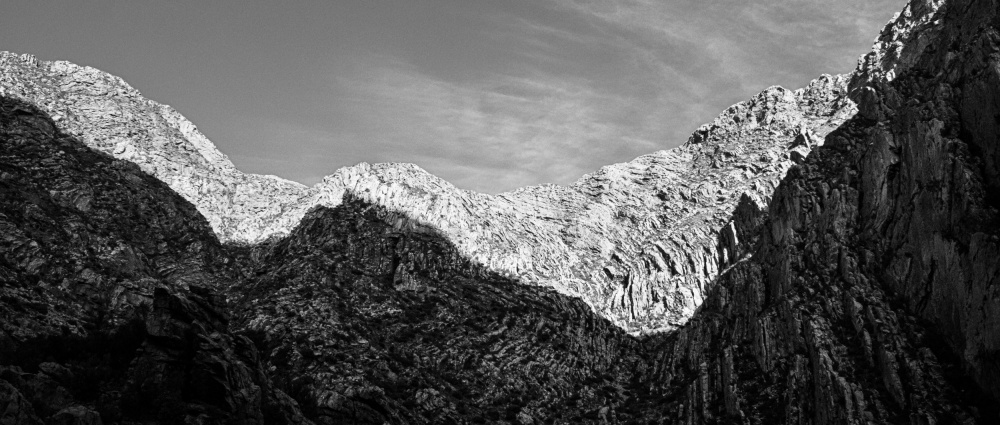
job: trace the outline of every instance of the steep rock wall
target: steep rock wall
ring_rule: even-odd
[[[944,3],[913,1],[879,40],[899,40],[901,68],[888,74],[869,59],[862,60],[856,81],[852,89],[862,113],[828,136],[827,141],[782,181],[764,218],[752,257],[724,273],[703,306],[683,329],[655,341],[662,353],[657,366],[662,385],[677,396],[665,413],[683,423],[988,423],[997,419],[1000,300],[997,256],[1000,243],[995,157],[1000,100],[997,96],[1000,8],[996,1],[961,0]],[[877,51],[870,57],[891,57],[889,53]]]

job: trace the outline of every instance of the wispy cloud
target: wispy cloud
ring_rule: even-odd
[[[868,47],[878,30],[904,0],[830,2],[808,1],[676,1],[630,0],[616,1],[548,0],[540,5],[542,14],[524,10],[478,16],[483,25],[474,44],[497,56],[454,57],[435,50],[437,60],[454,62],[454,68],[431,64],[412,53],[363,51],[328,64],[328,86],[330,105],[324,106],[337,123],[282,122],[274,125],[276,139],[288,140],[310,139],[306,145],[328,145],[321,157],[302,152],[303,161],[378,162],[413,162],[463,188],[495,193],[537,183],[569,183],[601,166],[681,144],[689,133],[730,105],[774,84],[796,89],[822,73],[846,72]],[[321,175],[314,172],[305,182],[317,181]]]
[[[894,12],[902,9],[905,0],[788,1],[766,0],[749,2],[738,0],[707,1],[693,0],[670,1],[634,0],[607,2],[596,0],[551,0],[554,7],[574,12],[605,28],[605,33],[614,35],[624,47],[646,52],[646,57],[655,57],[667,63],[690,60],[718,67],[712,74],[733,76],[740,87],[757,89],[764,84],[789,83],[781,81],[764,81],[775,74],[782,80],[802,80],[802,71],[821,68],[826,72],[846,72],[855,59],[860,56]],[[659,52],[680,53],[680,58],[664,58]]]
[[[8,15],[20,17],[0,27],[0,38],[10,43],[9,49],[38,54],[41,58],[79,60],[120,75],[151,98],[173,105],[209,135],[242,168],[313,183],[340,167],[363,161],[411,161],[465,188],[494,192],[542,182],[568,183],[598,167],[683,143],[689,133],[730,105],[774,84],[797,88],[822,73],[846,72],[868,48],[879,29],[907,0],[631,0],[417,1],[405,0],[295,2],[278,6],[268,1],[222,0],[200,3],[188,0],[181,7],[175,2],[121,2],[94,8],[93,2],[16,2]]]
[[[337,77],[338,85],[349,88],[347,97],[343,99],[357,116],[382,133],[382,139],[371,146],[371,156],[384,160],[407,158],[436,174],[448,176],[462,188],[512,188],[536,182],[571,182],[615,145],[638,146],[649,151],[654,147],[651,141],[643,140],[636,129],[624,128],[614,123],[629,119],[630,106],[627,98],[595,91],[588,81],[542,75],[516,76],[498,74],[465,83],[447,81],[424,73],[394,58],[367,58],[366,75],[355,78]]]

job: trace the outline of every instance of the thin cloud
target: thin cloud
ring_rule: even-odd
[[[327,150],[312,148],[323,158],[337,158],[341,163],[372,162],[412,162],[460,187],[494,193],[540,183],[568,184],[601,166],[681,144],[693,130],[729,106],[775,83],[794,89],[823,73],[847,72],[903,0],[861,3],[696,1],[667,2],[638,0],[614,2],[547,0],[547,15],[509,13],[483,16],[482,43],[503,57],[485,70],[481,65],[473,72],[443,71],[407,54],[368,52],[338,58],[324,69],[330,76],[326,90],[334,101],[322,107],[337,123],[283,122],[273,125],[276,140],[307,140],[306,146],[328,145]],[[322,169],[319,160],[304,150],[300,156],[309,169]]]
[[[450,176],[459,187],[482,187],[484,181],[497,188],[513,188],[539,182],[571,183],[588,169],[593,158],[603,156],[608,143],[637,143],[634,130],[616,126],[614,122],[627,118],[628,99],[595,91],[589,82],[553,78],[544,75],[526,76],[497,75],[464,84],[448,81],[425,74],[396,58],[368,58],[367,74],[353,78],[338,77],[338,84],[351,88],[345,100],[361,113],[379,112],[366,118],[384,134],[382,151],[409,158],[432,173]]]
[[[775,83],[793,89],[824,73],[847,72],[867,49],[883,24],[904,5],[905,0],[612,0],[551,0],[504,2],[416,2],[408,0],[384,0],[369,2],[298,2],[278,7],[269,2],[212,1],[210,7],[177,7],[175,2],[129,2],[116,5],[111,16],[87,2],[17,2],[17,18],[0,29],[11,50],[34,53],[45,59],[81,60],[125,78],[152,99],[173,105],[206,132],[238,166],[248,171],[279,175],[309,184],[339,168],[360,162],[411,161],[464,188],[496,192],[544,182],[568,183],[603,166],[683,143],[691,132],[729,106]]]
[[[716,64],[720,75],[728,74],[740,88],[758,90],[772,84],[803,83],[816,75],[805,78],[803,71],[821,67],[828,73],[847,72],[855,59],[863,53],[883,24],[906,3],[902,0],[862,1],[857,0],[840,2],[800,1],[682,1],[670,2],[635,0],[610,3],[597,1],[551,0],[554,7],[579,14],[606,28],[606,34],[618,34],[621,41],[641,49],[651,46],[675,46],[701,56],[700,60]],[[782,81],[767,80],[769,76],[777,74]]]

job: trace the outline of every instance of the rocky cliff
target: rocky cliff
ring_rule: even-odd
[[[276,177],[242,173],[190,122],[172,108],[146,99],[136,90],[120,78],[90,67],[80,66],[65,61],[43,62],[32,56],[0,52],[0,95],[22,100],[33,105],[50,115],[60,130],[81,140],[88,146],[117,158],[135,163],[144,171],[161,180],[194,205],[223,241],[242,241],[262,239],[274,233],[265,231],[267,224],[276,223],[286,232],[297,223],[304,211],[288,211],[310,193],[306,186]]]
[[[640,342],[595,314],[580,300],[543,288],[529,286],[507,278],[467,259],[434,227],[376,205],[348,196],[339,207],[312,210],[289,237],[271,246],[255,248],[251,255],[256,259],[247,279],[230,291],[240,295],[237,328],[255,337],[283,386],[292,395],[302,401],[306,415],[321,423],[462,423],[474,418],[488,422],[535,423],[554,421],[577,423],[597,420],[603,407],[607,417],[613,404],[638,398],[641,393],[630,381],[635,372],[648,369]]]
[[[720,246],[719,232],[725,233],[726,220],[744,195],[764,206],[783,173],[856,110],[846,96],[847,76],[823,76],[796,92],[773,86],[749,100],[732,106],[711,123],[702,127],[681,147],[644,156],[630,162],[608,166],[568,186],[545,185],[494,195],[463,191],[411,164],[363,164],[338,170],[312,189],[274,177],[240,173],[193,125],[170,108],[146,99],[120,79],[91,68],[63,62],[41,62],[30,56],[0,53],[0,91],[49,111],[59,128],[99,150],[136,164],[169,185],[197,207],[223,241],[251,243],[288,234],[310,208],[317,206],[336,207],[347,194],[433,225],[466,256],[498,272],[580,298],[604,316],[633,333],[671,329],[683,323],[701,302],[706,287],[734,257],[739,241],[732,235]]]
[[[998,420],[997,343],[1000,306],[997,254],[1000,247],[1000,221],[996,164],[1000,110],[1000,55],[1000,6],[994,1],[965,0],[946,2],[913,1],[882,33],[873,53],[863,58],[849,88],[861,112],[834,132],[781,182],[766,213],[748,221],[746,233],[759,235],[751,257],[723,274],[710,296],[684,328],[662,338],[657,361],[659,383],[676,395],[667,414],[683,423],[990,423]]]
[[[796,423],[879,424],[994,423],[998,418],[1000,212],[997,131],[1000,121],[1000,5],[995,0],[913,1],[889,24],[851,77],[823,77],[799,92],[774,88],[731,108],[679,148],[605,168],[569,186],[541,186],[498,195],[466,193],[408,164],[362,165],[340,170],[313,189],[294,188],[288,211],[303,211],[283,237],[252,244],[222,245],[192,204],[132,163],[86,148],[96,142],[60,130],[70,121],[59,111],[24,102],[24,89],[0,101],[0,342],[0,423]],[[43,70],[53,66],[7,55],[5,59]],[[663,330],[639,337],[627,333],[655,328]]]
[[[214,290],[237,276],[232,260],[214,236],[204,218],[184,199],[131,163],[92,150],[71,136],[60,132],[49,115],[21,101],[0,97],[0,424],[205,423],[206,418],[233,423],[306,423],[294,401],[271,384],[256,349],[249,339],[228,332],[229,309],[220,293]]]

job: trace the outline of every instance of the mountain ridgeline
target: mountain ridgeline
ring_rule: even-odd
[[[312,188],[275,177],[241,173],[192,124],[170,108],[146,99],[120,79],[88,67],[0,52],[0,408],[0,424],[683,423],[801,424],[994,423],[1000,419],[1000,101],[1000,2],[983,0],[913,1],[887,25],[853,74],[820,77],[801,90],[771,87],[698,129],[684,145],[603,168],[567,186],[542,185],[493,196],[461,190],[411,164],[361,164],[339,170]]]
[[[549,287],[583,300],[605,317],[633,333],[672,329],[686,320],[701,301],[708,285],[731,255],[720,251],[715,235],[745,193],[763,206],[786,170],[856,110],[846,96],[847,76],[821,77],[802,90],[792,91],[774,87],[730,108],[714,122],[701,128],[684,147],[643,156],[631,162],[607,166],[569,186],[544,185],[497,195],[482,194],[459,189],[411,164],[362,164],[341,169],[311,189],[276,177],[241,173],[190,123],[170,108],[143,98],[120,78],[65,62],[40,62],[31,56],[0,53],[0,88],[8,95],[36,105],[53,115],[58,127],[98,150],[135,163],[170,186],[197,207],[223,242],[255,243],[288,234],[314,206],[336,207],[346,193],[435,226],[468,258],[527,283]]]

